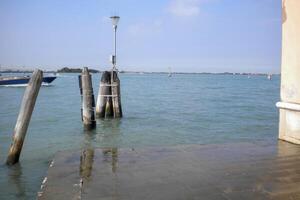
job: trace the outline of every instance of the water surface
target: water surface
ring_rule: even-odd
[[[34,199],[42,181],[47,172],[49,162],[57,151],[73,149],[80,149],[88,145],[95,147],[133,147],[156,146],[171,146],[185,144],[217,144],[247,142],[251,143],[262,142],[272,145],[276,144],[278,132],[278,111],[274,105],[279,99],[279,76],[274,76],[271,81],[264,76],[254,76],[250,77],[239,75],[226,75],[178,74],[169,78],[164,74],[120,74],[121,84],[122,104],[124,116],[121,120],[97,120],[97,130],[87,133],[83,132],[80,113],[80,97],[77,74],[63,74],[50,86],[41,88],[32,117],[24,145],[19,164],[9,168],[3,164],[11,142],[12,134],[18,113],[20,104],[24,91],[24,87],[0,87],[0,189],[0,199]],[[93,74],[93,84],[95,96],[97,97],[100,74]]]

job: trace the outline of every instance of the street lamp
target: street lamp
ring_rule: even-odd
[[[111,61],[113,65],[113,71],[117,70],[116,69],[116,35],[117,25],[120,18],[119,16],[112,16],[109,18],[111,18],[113,26],[114,32],[114,55],[111,56]]]

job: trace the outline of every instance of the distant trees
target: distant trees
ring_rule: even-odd
[[[56,71],[59,73],[81,73],[82,71],[82,69],[80,68],[71,68],[65,67]],[[98,73],[101,71],[93,69],[89,69],[89,72],[92,73]]]

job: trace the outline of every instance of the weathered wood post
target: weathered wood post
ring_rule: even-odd
[[[27,86],[24,94],[16,124],[14,131],[12,144],[11,144],[8,155],[6,163],[9,165],[12,165],[18,162],[21,152],[23,144],[29,124],[31,117],[35,104],[43,78],[43,72],[40,70],[35,70]]]
[[[103,71],[100,83],[98,95],[96,107],[96,117],[101,118],[111,117],[113,116],[113,112],[111,94],[111,73],[107,71]]]
[[[105,118],[109,118],[113,117],[113,113],[112,100],[111,95],[108,97],[107,98],[105,108]]]
[[[94,111],[95,104],[93,90],[92,83],[92,79],[87,67],[84,67],[82,71],[81,75],[79,75],[79,84],[81,96],[82,104],[81,112],[82,116],[82,120],[85,128],[90,129],[95,128],[96,125]]]
[[[112,72],[111,85],[112,96],[113,110],[114,118],[118,118],[122,117],[121,97],[120,88],[120,80],[119,80],[117,72],[113,70]]]

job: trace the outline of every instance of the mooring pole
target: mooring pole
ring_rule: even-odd
[[[87,67],[84,67],[80,76],[79,77],[79,84],[80,90],[82,97],[82,107],[81,111],[82,115],[82,120],[85,128],[90,129],[95,128],[96,125],[94,111],[95,104],[93,90],[92,84],[92,80],[91,76]]]
[[[122,116],[121,98],[120,89],[120,81],[118,77],[117,71],[113,71],[112,75],[113,75],[111,84],[112,96],[113,110],[114,118],[121,118]]]
[[[100,83],[98,95],[96,107],[96,117],[101,118],[109,117],[113,117],[112,103],[111,96],[111,73],[107,71],[103,71]]]
[[[12,144],[11,144],[8,155],[6,163],[8,164],[6,165],[12,165],[18,162],[21,152],[24,141],[29,124],[31,117],[35,104],[43,78],[43,72],[40,70],[35,70],[27,86],[24,94],[16,124],[14,131]]]

